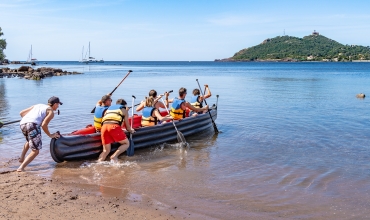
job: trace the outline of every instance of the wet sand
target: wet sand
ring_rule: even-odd
[[[121,218],[124,219],[204,219],[204,217],[194,215],[175,207],[166,206],[143,196],[127,198],[127,197],[111,190],[111,195],[100,195],[94,192],[93,186],[87,186],[72,184],[66,184],[60,179],[51,179],[45,178],[25,172],[5,171],[0,174],[0,188],[1,192],[0,197],[1,202],[0,207],[0,219],[79,219],[104,219],[102,218],[115,219]]]

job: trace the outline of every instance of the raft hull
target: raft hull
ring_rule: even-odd
[[[53,159],[57,162],[69,161],[93,158],[97,158],[102,151],[102,146],[100,133],[93,133],[91,134],[76,134],[63,135],[57,139],[52,139],[50,143],[50,152]],[[133,135],[133,140],[135,149],[145,148],[168,142],[172,142],[177,140],[177,133],[171,121],[166,123],[150,127],[136,128],[136,131]],[[175,124],[178,130],[186,137],[202,132],[213,127],[212,121],[209,113],[197,115],[196,117],[189,117],[179,121],[175,121]],[[217,112],[216,108],[212,108],[210,112],[214,122],[217,118]],[[119,143],[113,143],[111,146],[111,152],[116,150],[119,146]],[[72,133],[79,133],[77,131]],[[125,134],[129,137],[128,133]]]

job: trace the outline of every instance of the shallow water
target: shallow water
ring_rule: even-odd
[[[191,148],[180,148],[175,144],[166,144],[136,151],[134,157],[120,156],[120,164],[98,163],[94,160],[68,162],[57,164],[51,159],[49,151],[49,139],[44,136],[42,152],[26,169],[33,173],[45,176],[62,178],[67,181],[100,186],[100,194],[109,194],[115,188],[120,192],[148,196],[162,203],[205,215],[210,218],[233,219],[252,217],[266,219],[276,218],[365,219],[370,215],[369,194],[370,167],[369,162],[369,99],[356,99],[355,94],[362,92],[367,94],[370,81],[370,64],[364,63],[226,63],[204,62],[107,62],[102,65],[83,65],[72,62],[48,62],[46,66],[79,71],[85,74],[46,78],[39,82],[13,78],[0,79],[0,120],[4,122],[19,119],[19,111],[37,103],[45,103],[51,95],[59,96],[63,104],[60,108],[61,115],[56,115],[50,125],[50,131],[71,132],[92,123],[93,116],[89,113],[99,98],[113,90],[130,69],[134,71],[114,93],[113,99],[124,98],[130,103],[132,94],[137,97],[136,104],[153,88],[160,93],[173,89],[172,97],[182,85],[190,91],[197,87],[196,78],[202,84],[209,83],[213,96],[207,100],[209,104],[217,103],[215,95],[219,93],[217,127],[222,132],[214,136],[213,129],[188,139]],[[0,128],[0,170],[17,169],[17,159],[25,142],[17,123]]]

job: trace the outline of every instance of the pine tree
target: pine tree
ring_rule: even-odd
[[[7,44],[5,39],[2,39],[0,38],[0,63],[2,63],[2,62],[5,58],[6,57],[3,51],[4,50],[6,49]],[[1,27],[0,28],[0,37],[3,35]]]

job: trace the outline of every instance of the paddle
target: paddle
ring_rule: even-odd
[[[132,133],[130,133],[130,137],[129,148],[127,150],[127,156],[133,156],[134,154],[134,143],[132,137]],[[136,98],[133,94],[132,97],[133,97],[131,110],[132,110],[131,128],[132,128],[134,119],[134,101]]]
[[[130,109],[137,106],[141,104],[142,103],[139,103],[133,106],[128,107],[128,109]]]
[[[174,120],[172,120],[172,122],[176,130],[177,134],[177,140],[182,143],[186,144],[186,141],[184,135],[179,131],[178,130],[174,122]],[[164,105],[168,114],[170,114],[168,109],[166,105]],[[164,104],[163,98],[161,98],[161,99]]]
[[[215,133],[219,133],[219,132],[215,123],[211,115],[210,111],[208,111],[209,114],[212,121],[215,132]],[[201,87],[199,83],[198,79],[195,80],[197,81],[201,94],[203,94],[202,89],[201,91]],[[207,103],[205,99],[202,100],[205,102],[206,106],[207,104]]]
[[[0,122],[0,128],[4,126],[2,125],[6,125],[16,123],[21,121],[22,120],[18,120],[14,121],[5,123]]]
[[[115,92],[115,91],[120,85],[128,76],[132,71],[133,70],[129,70],[125,77],[121,80],[121,81],[115,88],[111,93],[108,94],[111,95]],[[95,106],[91,112],[92,113],[94,113],[96,108]]]
[[[166,95],[164,94],[167,93],[169,94],[173,92],[173,90],[172,90],[165,92],[165,93],[160,95],[155,98],[153,103],[157,103],[161,98],[161,95],[162,97]],[[162,101],[163,103],[163,100]]]

